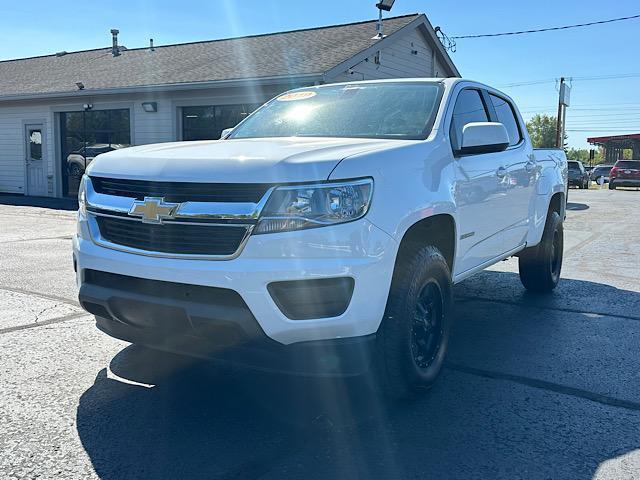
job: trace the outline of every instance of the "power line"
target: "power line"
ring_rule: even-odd
[[[504,36],[509,36],[526,34],[562,30],[610,23],[635,19],[640,18],[640,14],[629,16],[611,19],[578,24],[569,25],[536,29],[508,32],[485,34],[451,36],[450,38],[455,40],[459,39],[482,38]]]
[[[555,78],[550,78],[550,79],[530,81],[526,82],[522,82],[500,85],[497,87],[501,88],[510,88],[524,86],[539,85],[541,84],[554,83],[558,80]]]
[[[612,74],[597,76],[583,76],[567,77],[571,82],[576,81],[591,81],[606,80],[625,79],[629,78],[640,77],[640,73],[623,73],[621,74]],[[556,83],[558,79],[554,78],[547,79],[544,79],[500,85],[497,88],[513,88],[525,86],[529,86]]]
[[[599,107],[622,106],[635,106],[636,108],[640,108],[640,103],[636,102],[620,102],[618,103],[579,103],[573,104],[573,107]],[[532,105],[523,106],[522,109],[534,109],[549,108],[553,108],[556,106],[547,104],[546,105],[530,106]]]
[[[636,126],[640,126],[640,120],[625,120],[623,121],[600,121],[602,122],[594,121],[568,121],[573,126],[590,126],[602,128],[612,126],[610,127],[629,126],[635,127]]]
[[[568,77],[573,81],[584,81],[599,80],[616,79],[620,79],[636,77],[640,76],[640,73],[627,73],[625,74],[611,74],[596,76],[584,76]]]
[[[631,112],[626,115],[619,116],[615,114],[607,115],[599,115],[595,116],[587,115],[578,115],[570,111],[569,117],[573,119],[600,121],[604,122],[610,120],[618,120],[626,118],[632,121],[636,120],[640,120],[640,112]],[[549,111],[538,111],[536,112],[521,112],[523,117],[528,120],[538,115],[555,117],[555,112]]]
[[[627,119],[634,120],[639,119],[640,112],[631,112],[624,114],[599,114],[581,115],[571,114],[570,118],[580,119],[585,121],[589,120],[596,121],[606,121],[607,119],[618,120]],[[534,111],[529,113],[523,114],[523,116],[535,116]]]
[[[602,132],[613,133],[624,132],[628,133],[631,131],[639,131],[640,129],[640,128],[617,128],[613,129],[568,129],[565,131],[570,132]],[[620,134],[624,134],[626,133],[622,133]]]
[[[626,112],[633,113],[637,111],[640,111],[640,107],[622,107],[610,106],[612,107],[594,108],[588,108],[572,107],[572,111],[587,112],[596,112],[588,115],[593,115],[612,111],[625,113]],[[532,107],[524,108],[519,112],[524,113],[546,112],[555,110],[550,106],[545,107],[541,107],[537,108]]]
[[[587,119],[596,119],[601,118],[605,119],[613,117],[636,118],[640,113],[640,112],[630,112],[626,113],[609,113],[605,114],[599,113],[601,114],[572,114],[571,116],[572,118]],[[615,120],[620,120],[620,118],[612,118]]]
[[[640,107],[636,106],[625,106],[627,107],[622,106],[618,107],[613,103],[611,107],[593,108],[588,108],[576,107],[571,110],[578,111],[592,111],[599,112],[612,110],[621,111],[627,111],[640,110]]]

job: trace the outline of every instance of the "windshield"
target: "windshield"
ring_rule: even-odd
[[[291,91],[277,97],[250,116],[233,131],[229,138],[283,137],[294,136],[317,137],[342,137],[420,139],[426,138],[431,130],[441,95],[441,85],[434,83],[399,83],[356,84],[316,87]]]
[[[568,162],[568,166],[569,170],[573,170],[578,171],[580,170],[580,167],[578,162],[570,162],[572,161]]]

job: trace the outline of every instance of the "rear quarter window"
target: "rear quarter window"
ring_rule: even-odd
[[[489,95],[499,122],[504,125],[508,133],[510,146],[518,144],[522,140],[522,136],[516,116],[512,106],[507,100],[492,94]]]

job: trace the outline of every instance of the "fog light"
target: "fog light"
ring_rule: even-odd
[[[286,317],[292,320],[304,320],[335,317],[342,315],[346,310],[351,300],[355,283],[352,277],[340,277],[338,278],[331,278],[308,280],[274,282],[269,284],[267,288],[275,303]]]

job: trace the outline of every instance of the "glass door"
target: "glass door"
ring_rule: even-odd
[[[97,155],[129,146],[131,142],[130,135],[130,114],[129,109],[113,109],[111,110],[93,110],[74,112],[64,112],[60,114],[62,155],[62,167],[63,191],[65,196],[77,196],[79,182],[86,169]]]

